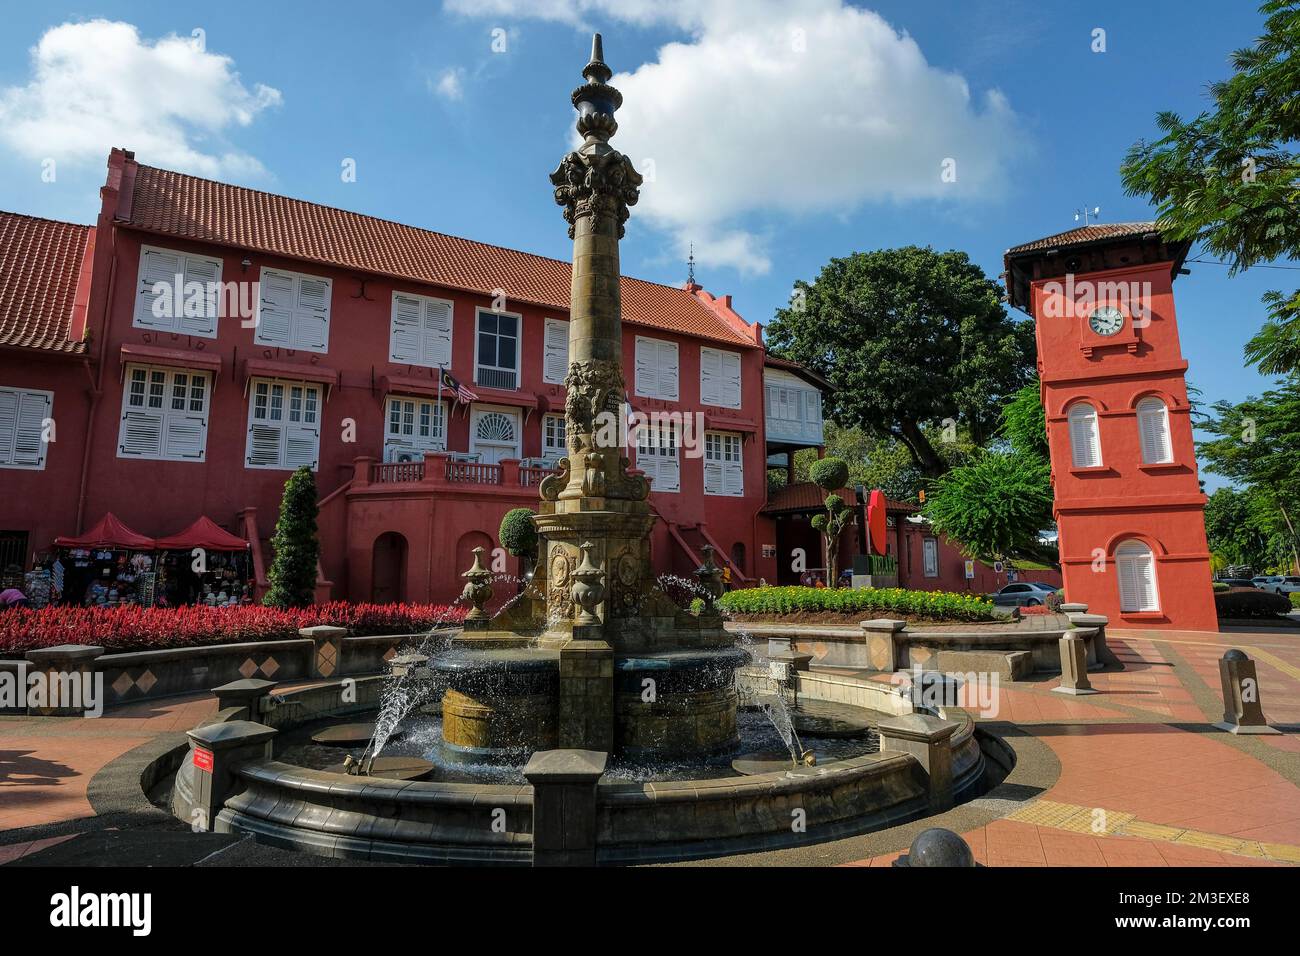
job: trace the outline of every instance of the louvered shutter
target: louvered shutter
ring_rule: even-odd
[[[676,401],[679,397],[679,386],[678,349],[676,343],[661,342],[657,344],[658,386],[658,398]]]
[[[739,436],[733,436],[724,437],[724,484],[723,493],[732,496],[744,496],[742,441]]]
[[[635,342],[635,394],[647,397],[658,397],[658,354],[657,343],[653,340],[638,337]]]
[[[704,466],[704,490],[706,494],[715,495],[721,495],[725,494],[724,466],[722,462],[706,460]]]
[[[1096,414],[1091,405],[1074,405],[1068,413],[1072,460],[1074,467],[1096,467],[1102,464]]]
[[[1163,402],[1158,399],[1151,398],[1141,401],[1137,408],[1143,463],[1167,463],[1173,460],[1169,431],[1167,409]]]
[[[176,327],[177,320],[174,315],[176,299],[173,294],[176,283],[185,279],[182,258],[179,254],[144,248],[141,253],[141,262],[139,284],[137,291],[134,324],[139,327],[170,330]],[[155,301],[164,300],[161,308],[165,315],[161,317],[154,313]],[[156,294],[155,286],[160,286]]]
[[[260,280],[259,312],[256,342],[289,346],[295,291],[293,276],[263,269]]]
[[[390,357],[391,361],[418,364],[421,360],[421,342],[422,338],[421,303],[419,299],[395,293],[393,297],[390,336]]]
[[[293,347],[324,352],[327,348],[329,312],[329,299],[331,284],[328,280],[298,275],[296,305],[293,317]]]
[[[1140,542],[1129,541],[1120,545],[1116,552],[1116,567],[1120,596],[1121,610],[1127,612],[1157,611],[1159,607],[1155,575],[1155,563],[1153,554],[1147,546]]]
[[[156,458],[162,457],[163,450],[164,416],[160,410],[128,409],[123,412],[123,423],[120,436],[119,453],[123,455]]]
[[[215,335],[217,330],[218,296],[216,285],[220,276],[220,261],[199,257],[185,257],[184,293],[182,313],[179,318],[178,327],[181,331],[206,336]],[[202,288],[202,293],[197,303],[192,301],[189,292],[191,283],[198,283]]]
[[[452,320],[453,314],[452,303],[444,300],[427,299],[424,303],[424,317],[421,356],[424,365],[431,367],[447,367],[451,365]]]
[[[45,440],[45,421],[51,417],[53,393],[15,389],[0,389],[0,463],[18,467],[40,469],[44,467],[47,448]]]
[[[544,336],[544,366],[543,371],[544,381],[556,384],[563,384],[568,370],[568,322],[546,318]],[[638,339],[638,353],[640,352]]]
[[[717,350],[704,348],[700,352],[701,370],[701,400],[703,404],[716,405],[722,405],[723,354]]]
[[[741,357],[738,353],[724,352],[721,359],[720,405],[730,408],[739,408],[741,404]]]

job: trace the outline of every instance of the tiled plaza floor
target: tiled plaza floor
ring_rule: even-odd
[[[1108,642],[1125,668],[1090,675],[1097,696],[1073,697],[1051,693],[1057,680],[1042,678],[1002,685],[996,720],[1014,724],[1050,750],[1059,764],[1059,775],[1035,800],[1006,806],[1000,818],[962,831],[979,862],[991,866],[1243,866],[1300,864],[1300,631],[1290,634],[1111,631]],[[96,813],[87,795],[89,782],[103,766],[158,735],[190,729],[216,710],[215,698],[202,695],[120,707],[97,719],[0,717],[0,865],[33,853],[71,837],[41,831],[43,827],[91,817]],[[1230,646],[1244,649],[1257,663],[1265,714],[1283,735],[1235,738],[1210,727],[1222,714],[1217,661]],[[844,853],[853,841],[842,841],[838,858],[857,866],[890,866],[899,852]],[[773,853],[769,862],[806,862],[798,849]],[[887,841],[889,830],[869,836]]]

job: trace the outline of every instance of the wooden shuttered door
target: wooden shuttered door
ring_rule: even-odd
[[[53,392],[8,388],[0,388],[0,466],[35,470],[44,469],[47,450],[45,422],[52,417]]]
[[[703,404],[732,408],[741,408],[741,354],[702,347],[701,354],[701,400]]]
[[[639,429],[637,458],[636,465],[652,480],[651,491],[674,493],[680,491],[680,461],[676,429],[669,424],[645,425]]]
[[[192,255],[147,247],[142,247],[133,324],[137,327],[212,337],[216,336],[220,300],[221,260],[209,257]]]
[[[127,369],[120,426],[118,456],[181,461],[203,461],[205,456],[210,401],[211,377],[209,373],[189,370],[130,365]]]
[[[451,365],[453,303],[449,301],[399,293],[393,293],[390,342],[390,357],[392,361],[435,368],[445,368]]]
[[[256,342],[312,351],[323,352],[327,350],[329,333],[331,280],[264,268],[261,272],[259,283],[259,305]]]
[[[543,378],[546,383],[563,384],[567,375],[569,363],[568,352],[568,341],[569,329],[568,322],[549,318],[545,320],[544,341]]]
[[[385,445],[385,462],[413,462],[422,460],[425,451],[445,451],[445,404],[437,401],[412,397],[390,396],[387,402],[387,411]]]
[[[1164,403],[1156,398],[1148,398],[1140,402],[1137,407],[1137,418],[1143,462],[1149,464],[1168,463],[1173,461],[1167,409]]]
[[[1125,541],[1117,548],[1115,557],[1121,612],[1153,612],[1159,610],[1159,604],[1154,555],[1145,543],[1138,541]]]

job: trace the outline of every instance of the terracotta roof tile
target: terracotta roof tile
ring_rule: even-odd
[[[0,211],[0,346],[17,346],[73,354],[85,352],[86,343],[68,340],[77,286],[90,227]]]
[[[1159,231],[1155,222],[1126,222],[1122,223],[1096,224],[1077,228],[1013,247],[1007,250],[1007,255],[1085,244],[1107,239],[1125,238]]]
[[[142,165],[138,166],[129,224],[141,229],[490,295],[503,288],[508,298],[568,311],[570,291],[570,263],[481,243],[352,212]],[[687,290],[625,277],[621,281],[623,316],[626,322],[742,345],[755,346]]]

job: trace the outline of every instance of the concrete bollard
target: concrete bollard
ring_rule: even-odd
[[[1108,648],[1106,637],[1106,628],[1109,622],[1108,616],[1080,612],[1067,614],[1069,622],[1076,628],[1090,628],[1095,630],[1095,634],[1092,640],[1093,658],[1099,666],[1119,663],[1118,659]]]
[[[588,750],[535,751],[522,772],[533,788],[533,866],[594,866],[596,861],[597,803],[597,784],[607,765],[608,753]]]
[[[892,865],[905,868],[918,867],[973,868],[977,866],[971,848],[959,834],[946,828],[930,828],[921,832],[913,841],[908,852],[897,858]]]
[[[959,725],[955,722],[924,714],[914,713],[880,720],[878,727],[881,751],[899,751],[910,754],[917,759],[926,775],[931,811],[942,811],[951,808],[954,802],[954,786],[952,766],[952,736]]]
[[[218,698],[218,711],[233,707],[242,708],[245,712],[238,718],[253,721],[258,720],[261,712],[259,702],[263,696],[271,694],[278,682],[253,678],[238,680],[213,688],[213,694]]]
[[[187,732],[191,745],[190,759],[194,768],[192,823],[202,828],[224,832],[216,819],[227,800],[244,789],[234,771],[240,764],[252,759],[272,757],[272,741],[279,731],[270,727],[244,719],[196,728]]]
[[[31,650],[25,653],[25,659],[43,676],[39,685],[33,685],[31,677],[27,677],[28,685],[21,690],[28,695],[30,687],[43,685],[45,698],[41,705],[27,708],[31,716],[82,716],[104,705],[102,690],[102,675],[97,675],[94,669],[94,661],[104,653],[104,647],[87,645],[65,644]]]
[[[1219,663],[1224,706],[1224,720],[1213,726],[1233,734],[1248,735],[1280,734],[1278,730],[1269,726],[1263,713],[1255,662],[1240,649],[1230,649],[1224,654]]]
[[[1087,673],[1086,648],[1083,639],[1067,632],[1058,641],[1062,673],[1060,685],[1052,690],[1056,693],[1075,695],[1089,695],[1098,693],[1091,686]]]
[[[317,625],[299,629],[299,635],[314,641],[312,664],[313,676],[321,678],[330,678],[339,673],[341,668],[341,641],[348,633],[346,628],[327,625]]]

